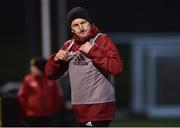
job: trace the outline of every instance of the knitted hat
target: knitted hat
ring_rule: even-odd
[[[32,66],[36,66],[40,71],[44,73],[44,69],[47,62],[47,60],[43,58],[39,58],[35,57],[37,58],[32,58],[30,61],[30,63]]]
[[[90,23],[92,23],[92,20],[89,14],[84,8],[80,7],[76,7],[72,9],[67,13],[67,24],[70,29],[71,25],[71,24],[74,19],[81,18],[86,20]]]

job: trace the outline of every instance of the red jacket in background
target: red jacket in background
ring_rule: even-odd
[[[35,77],[30,74],[26,76],[22,84],[18,93],[18,97],[22,110],[24,116],[33,117],[47,116],[51,116],[56,112],[58,112],[62,103],[62,92],[58,85],[56,81],[52,80],[48,80],[45,76],[41,76]]]

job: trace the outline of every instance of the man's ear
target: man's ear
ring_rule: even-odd
[[[74,33],[74,32],[71,28],[71,32]]]

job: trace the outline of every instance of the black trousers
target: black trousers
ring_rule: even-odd
[[[51,117],[26,117],[25,120],[25,122],[27,126],[38,127],[42,127],[45,126],[43,127],[48,126],[53,126],[52,119]]]
[[[109,121],[105,120],[107,121],[93,121],[88,123],[88,122],[83,123],[79,123],[79,127],[109,127],[109,126],[111,122],[112,121],[107,120]]]

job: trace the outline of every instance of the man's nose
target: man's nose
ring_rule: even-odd
[[[80,23],[79,27],[80,31],[83,31],[84,30],[82,25]]]

